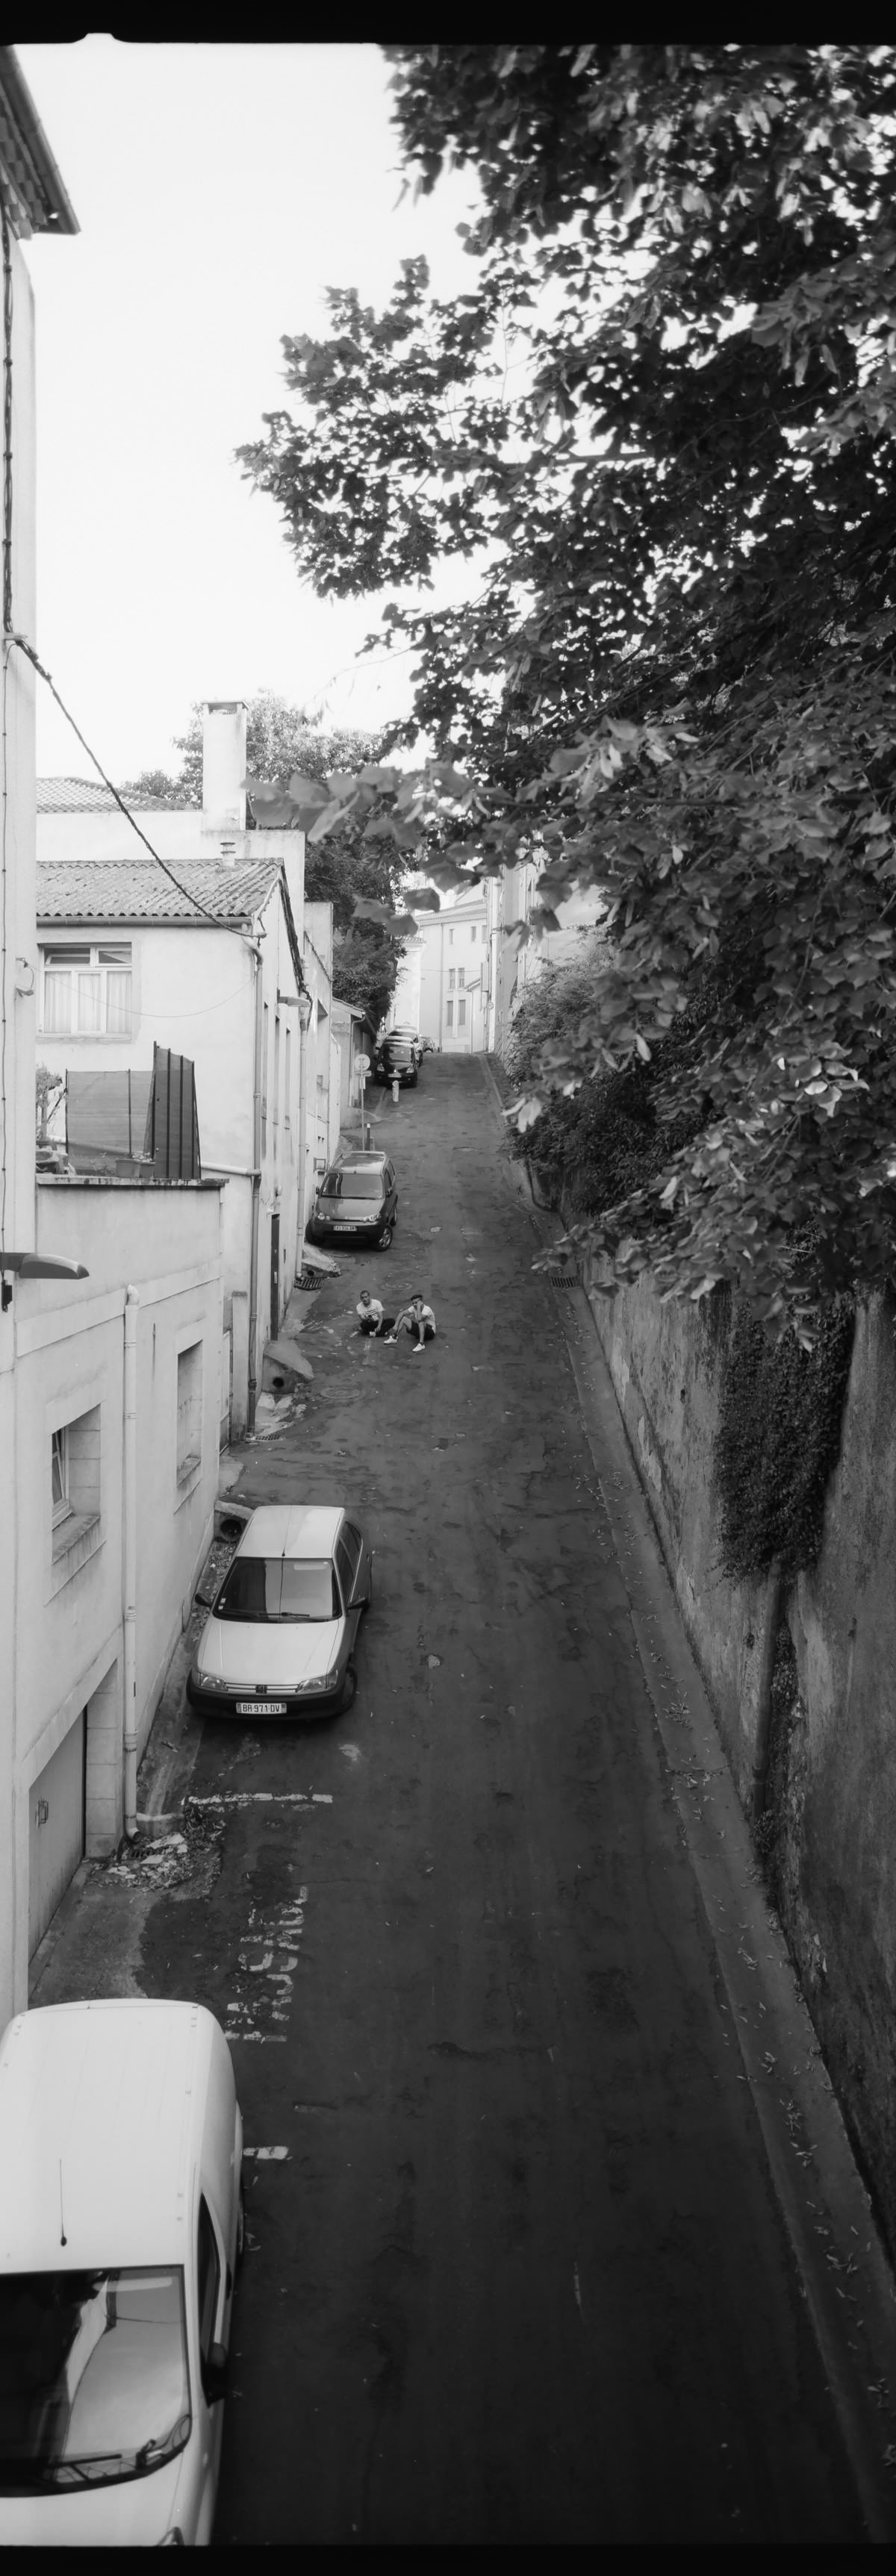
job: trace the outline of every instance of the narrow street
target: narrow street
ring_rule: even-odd
[[[501,1121],[479,1062],[428,1059],[416,1094],[375,1099],[375,1137],[388,1138],[399,1176],[399,1224],[389,1253],[341,1256],[301,1342],[316,1372],[302,1421],[246,1454],[240,1499],[350,1501],[376,1547],[373,1606],[360,1635],[355,1707],[335,1724],[261,1732],[203,1723],[188,1791],[223,1822],[219,1870],[146,1903],[136,1978],[147,1993],[196,1995],[231,2029],[247,2139],[248,2245],[239,2293],[217,2543],[358,2545],[851,2543],[867,2537],[739,2056],[632,1629],[624,1572],[595,1479],[564,1332],[562,1292],[531,1272],[534,1226],[502,1163]],[[364,1283],[393,1305],[419,1287],[433,1302],[439,1339],[422,1357],[360,1339],[353,1308]]]

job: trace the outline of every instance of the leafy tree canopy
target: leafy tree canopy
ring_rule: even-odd
[[[471,293],[445,305],[430,297],[424,262],[406,262],[390,305],[379,317],[348,288],[331,291],[328,335],[284,340],[290,408],[270,415],[242,465],[279,506],[300,573],[329,596],[414,589],[411,604],[386,608],[387,634],[415,649],[417,681],[406,741],[428,732],[437,756],[411,777],[368,763],[332,775],[314,825],[319,840],[347,828],[424,853],[436,886],[498,870],[524,852],[541,864],[534,915],[519,936],[537,935],[569,888],[597,881],[610,899],[614,954],[578,1028],[546,1043],[520,1121],[538,1118],[550,1093],[646,1067],[652,1143],[642,1182],[576,1229],[627,1279],[650,1266],[664,1293],[700,1297],[723,1278],[751,1296],[759,1315],[810,1340],[831,1291],[890,1278],[896,1202],[896,944],[896,720],[893,429],[896,422],[896,51],[889,47],[787,46],[388,46],[406,168],[429,191],[450,157],[476,170],[486,213],[469,237]],[[425,593],[448,555],[471,563],[467,602],[437,610]]]

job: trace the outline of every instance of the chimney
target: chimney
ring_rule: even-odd
[[[220,856],[232,867],[236,860],[236,839],[246,831],[246,701],[206,701],[203,706],[202,834],[218,841]]]

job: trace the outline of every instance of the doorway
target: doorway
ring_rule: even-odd
[[[29,1790],[29,1959],[33,1957],[85,1852],[85,1759],[87,1710],[83,1709]]]

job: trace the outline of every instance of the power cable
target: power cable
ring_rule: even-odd
[[[103,770],[102,766],[61,697],[51,677],[28,640],[20,634],[9,632],[6,640],[16,645],[24,652],[46,684],[102,780],[127,820],[148,851],[150,856],[189,905],[216,928],[242,935],[237,924],[223,921],[219,915],[212,912],[180,882],[150,842],[121,796]]]

